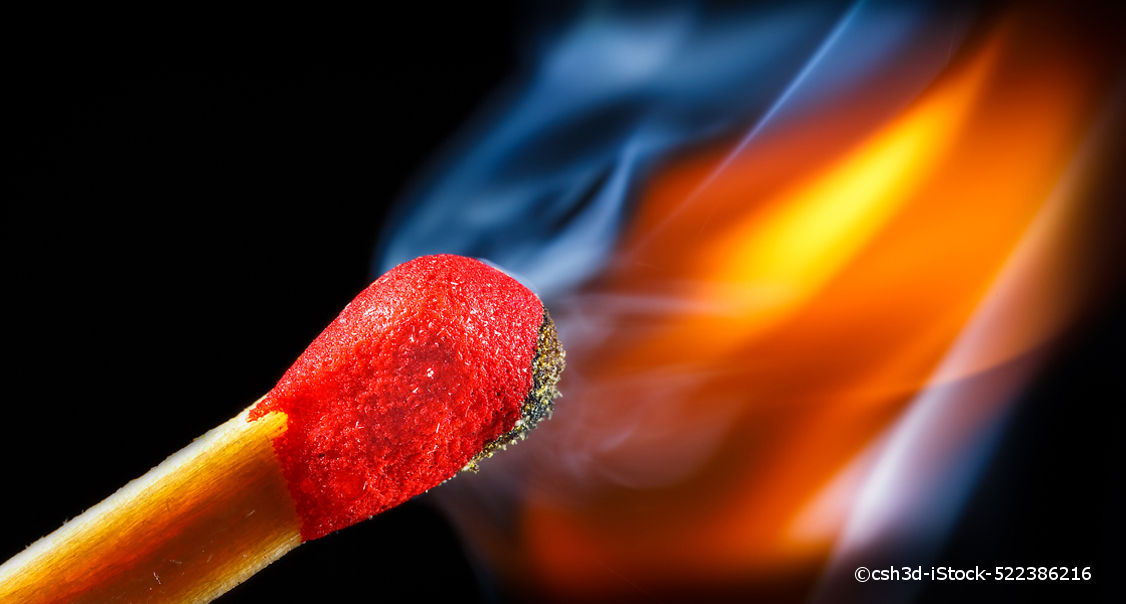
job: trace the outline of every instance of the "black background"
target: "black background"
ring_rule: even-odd
[[[64,29],[40,23],[8,74],[10,175],[4,232],[7,359],[4,363],[0,560],[8,558],[235,414],[268,390],[307,344],[369,280],[371,252],[389,205],[421,167],[519,65],[516,34],[531,20],[523,10],[506,5],[409,7],[365,17],[343,15],[325,24],[305,24],[294,14],[286,27],[253,18],[218,34],[210,23],[190,35],[165,36],[163,21],[137,32],[111,33],[72,22]],[[1032,385],[940,563],[950,565],[1093,565],[1107,589],[1121,572],[1122,515],[1124,360],[1121,288],[1114,292]],[[393,601],[510,599],[476,576],[454,533],[422,498],[347,530],[301,547],[219,600],[223,602]],[[1026,595],[1043,587],[932,585],[924,586],[924,600]],[[1122,254],[1121,228],[1108,226],[1109,257]],[[1120,283],[1121,263],[1095,267]]]
[[[513,71],[519,9],[497,3],[489,6],[402,7],[369,15],[341,15],[327,23],[305,23],[295,14],[283,25],[254,18],[223,29],[228,15],[193,16],[185,34],[176,20],[153,22],[135,30],[41,21],[7,79],[6,94],[19,107],[8,115],[10,152],[4,261],[8,360],[4,362],[4,384],[0,560],[5,560],[240,411],[269,390],[302,350],[369,280],[372,249],[389,205],[421,167]],[[412,502],[371,521],[299,548],[223,598],[222,602],[405,601],[423,588],[434,597],[474,601],[481,592],[456,537],[440,515],[423,503]]]

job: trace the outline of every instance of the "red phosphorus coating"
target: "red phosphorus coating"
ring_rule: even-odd
[[[302,538],[309,541],[350,525],[396,505],[450,478],[492,441],[514,427],[533,382],[532,366],[544,309],[538,298],[514,279],[478,261],[451,255],[422,257],[395,267],[358,295],[314,341],[250,415],[251,421],[277,409],[288,414],[288,430],[273,443],[302,523]]]

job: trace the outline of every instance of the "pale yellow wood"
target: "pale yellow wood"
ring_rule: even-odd
[[[0,566],[0,602],[30,604],[62,602],[85,603],[108,602],[210,602],[301,543],[299,522],[270,440],[286,430],[286,415],[275,412],[255,422],[247,422],[248,410],[200,438],[118,492]]]

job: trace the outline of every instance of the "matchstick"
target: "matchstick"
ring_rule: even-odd
[[[479,262],[454,256],[431,256],[398,266],[361,293],[301,356],[272,391],[236,417],[204,435],[137,480],[0,566],[0,602],[210,602],[297,546],[386,510],[468,469],[500,447],[518,440],[551,412],[564,355],[548,315],[536,296],[506,275]]]
[[[209,602],[300,544],[300,524],[271,440],[286,429],[286,415],[277,413],[255,422],[247,421],[250,409],[208,433],[94,507],[0,566],[0,600],[7,602],[107,602],[116,597],[123,601]]]

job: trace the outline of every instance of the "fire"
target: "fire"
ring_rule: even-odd
[[[1082,297],[1084,283],[1072,276],[1083,255],[1075,243],[1082,230],[1081,179],[1068,178],[1101,92],[1099,75],[1069,46],[1037,40],[1035,29],[1011,19],[968,45],[924,92],[890,119],[851,124],[859,108],[845,105],[805,121],[764,129],[752,143],[717,145],[667,163],[644,189],[633,224],[598,283],[555,305],[569,352],[565,394],[558,416],[537,434],[522,470],[527,492],[516,501],[517,526],[501,531],[463,512],[462,520],[512,581],[564,600],[740,585],[793,586],[797,594],[809,589],[858,514],[857,507],[895,451],[894,443],[914,409],[944,386],[964,384],[1000,368],[1025,362],[1058,333]],[[968,436],[1002,410],[1020,381],[1001,378],[979,394],[980,404],[957,419]],[[979,342],[970,354],[958,346],[973,333]]]
[[[1094,191],[1106,162],[1106,123],[1120,108],[1121,53],[1078,12],[1039,3],[967,13],[927,4],[855,2],[850,8],[793,3],[726,11],[687,7],[591,11],[536,46],[527,75],[463,137],[456,160],[416,188],[380,247],[383,267],[429,252],[484,256],[527,280],[550,308],[569,356],[557,413],[530,439],[471,478],[460,478],[434,494],[503,580],[532,599],[566,601],[770,596],[782,600],[832,599],[851,562],[895,551],[895,564],[927,559],[953,527],[1013,403],[1055,344],[1093,304],[1108,248],[1096,243],[1109,211]]]

